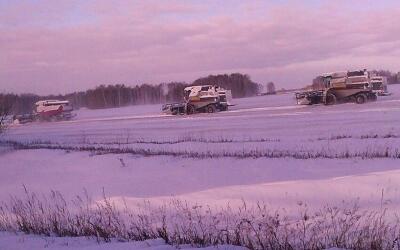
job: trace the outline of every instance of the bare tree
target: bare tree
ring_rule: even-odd
[[[4,98],[0,98],[0,135],[4,132],[8,124],[7,118],[10,114],[11,110],[11,105],[7,103],[6,102]]]

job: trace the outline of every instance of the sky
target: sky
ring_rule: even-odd
[[[309,84],[316,75],[326,72],[357,69],[388,69],[396,72],[400,70],[400,2],[396,0],[377,1],[367,0],[306,0],[302,1],[280,0],[251,1],[227,0],[145,0],[141,1],[129,0],[112,1],[108,0],[0,0],[0,92],[47,94],[67,93],[92,88],[101,84],[123,84],[132,86],[144,83],[154,84],[173,81],[191,81],[207,75],[239,72],[249,74],[254,81],[263,84],[273,80],[278,88],[294,88]]]

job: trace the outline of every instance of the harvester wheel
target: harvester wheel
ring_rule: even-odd
[[[228,109],[228,107],[226,106],[221,106],[220,111],[227,111]]]
[[[337,99],[335,95],[332,93],[328,93],[326,96],[325,105],[332,105],[336,104]]]
[[[368,96],[370,101],[376,101],[377,99],[377,95],[373,93]]]
[[[358,104],[362,104],[366,102],[367,100],[367,96],[364,94],[358,94],[356,97],[356,103]]]
[[[190,115],[195,113],[195,109],[193,105],[187,105],[186,112],[187,115]]]
[[[215,113],[216,112],[216,108],[215,105],[211,104],[209,105],[208,105],[206,110],[208,114],[209,113]]]

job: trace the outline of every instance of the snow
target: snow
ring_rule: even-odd
[[[69,237],[46,237],[30,235],[6,233],[4,232],[0,232],[0,250],[43,250],[43,249],[50,250],[100,250],[104,249],[121,250],[137,250],[141,249],[148,250],[173,250],[178,248],[166,244],[162,239],[150,240],[139,242],[112,242],[110,243],[98,242],[94,239],[90,239],[82,237],[77,237],[73,238]],[[219,245],[221,246],[213,247],[202,248],[202,250],[240,250],[245,248],[240,247]],[[186,250],[194,248],[188,246],[182,246],[178,249]]]
[[[155,152],[159,155],[127,154],[97,154],[85,152],[45,149],[15,150],[0,148],[0,201],[6,201],[10,195],[22,195],[24,184],[31,191],[47,194],[51,190],[58,190],[69,199],[86,191],[95,199],[101,199],[102,189],[118,205],[122,205],[122,201],[133,207],[145,199],[156,205],[162,204],[173,198],[209,205],[215,208],[242,204],[243,200],[251,205],[261,201],[273,209],[284,209],[289,213],[297,211],[299,201],[317,209],[326,204],[357,201],[362,208],[398,210],[400,206],[400,159],[396,156],[400,151],[400,86],[389,86],[394,95],[377,98],[377,102],[360,105],[350,103],[332,106],[296,106],[292,94],[235,99],[236,105],[230,111],[213,114],[199,114],[191,116],[173,116],[161,114],[159,105],[138,106],[104,110],[79,110],[75,119],[67,122],[37,123],[11,126],[3,139],[21,142],[40,141],[70,146],[99,146],[117,149],[133,149],[139,152]],[[34,249],[41,249],[49,240],[41,237],[1,234],[0,245],[8,244],[6,249],[21,249],[28,244]],[[63,249],[65,240],[70,249],[101,249],[102,245],[88,239],[50,239],[55,241],[48,249]],[[146,247],[150,249],[171,249],[167,246],[148,246],[144,243],[121,243],[113,242],[113,249],[131,249]],[[288,153],[284,156],[273,158],[263,157],[263,153],[270,151]],[[302,159],[291,156],[292,153],[301,156],[321,154],[327,156]],[[382,152],[381,157],[359,157],[363,154],[368,155]],[[14,243],[21,241],[30,243],[20,245]],[[179,157],[170,155],[179,152]]]
[[[86,190],[93,198],[101,199],[103,187],[107,195],[118,203],[123,198],[136,204],[144,198],[158,204],[167,201],[172,197],[194,202],[218,206],[223,206],[228,201],[232,204],[241,204],[242,199],[252,203],[261,201],[274,208],[289,208],[296,205],[298,201],[304,201],[316,206],[327,203],[338,202],[360,198],[363,204],[376,207],[380,205],[382,188],[386,199],[390,199],[394,207],[400,204],[400,195],[396,185],[400,180],[400,173],[398,169],[398,159],[377,159],[366,161],[345,159],[333,161],[328,159],[306,160],[284,159],[239,159],[223,158],[212,160],[207,159],[197,160],[166,157],[138,157],[124,154],[91,156],[87,152],[72,153],[50,150],[22,150],[8,153],[2,156],[4,162],[13,162],[2,167],[0,199],[6,200],[10,194],[22,194],[24,184],[32,191],[39,193],[47,193],[51,189],[60,191],[70,199]],[[15,161],[15,159],[30,159],[29,163],[23,160]],[[126,166],[121,165],[121,158]]]

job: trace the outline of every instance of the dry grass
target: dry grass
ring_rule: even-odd
[[[395,134],[390,132],[391,133],[381,134],[366,134],[357,136],[351,135],[344,135],[346,134],[340,135],[336,135],[328,137],[321,137],[316,140],[318,141],[330,141],[348,139],[355,139],[359,140],[374,139],[383,139],[396,138],[394,139],[400,138],[400,135]]]
[[[93,203],[87,195],[76,198],[68,203],[59,192],[52,192],[47,196],[39,196],[25,189],[25,197],[21,198],[13,197],[7,202],[2,204],[0,208],[0,229],[10,231],[21,231],[27,233],[51,236],[84,236],[95,237],[100,241],[109,241],[113,239],[124,241],[138,241],[157,238],[163,238],[166,243],[174,245],[189,244],[196,246],[206,246],[224,244],[228,244],[246,247],[250,249],[323,249],[333,247],[352,249],[399,249],[400,221],[388,216],[385,210],[375,211],[363,211],[357,205],[343,204],[339,207],[323,207],[318,212],[310,213],[305,205],[299,205],[299,212],[297,216],[289,216],[277,211],[270,211],[266,206],[260,205],[253,207],[248,207],[245,202],[238,208],[227,207],[217,210],[207,207],[189,204],[185,202],[174,200],[167,205],[157,208],[152,207],[149,203],[144,203],[134,211],[127,208],[117,209],[114,205],[104,194],[102,202]]]
[[[86,151],[92,154],[130,154],[140,156],[164,156],[181,157],[197,159],[228,158],[236,158],[240,159],[253,158],[275,158],[312,159],[347,159],[351,158],[372,159],[379,159],[383,158],[400,159],[400,151],[398,148],[373,146],[359,151],[353,151],[349,149],[344,149],[338,152],[329,148],[319,148],[307,150],[285,150],[265,148],[259,149],[243,149],[243,151],[224,151],[216,152],[211,150],[207,151],[182,150],[168,149],[169,148],[162,149],[125,147],[118,145],[113,146],[109,145],[69,145],[46,142],[35,141],[31,142],[0,141],[0,144],[4,145],[11,146],[15,149],[48,149],[55,150],[78,151]]]

